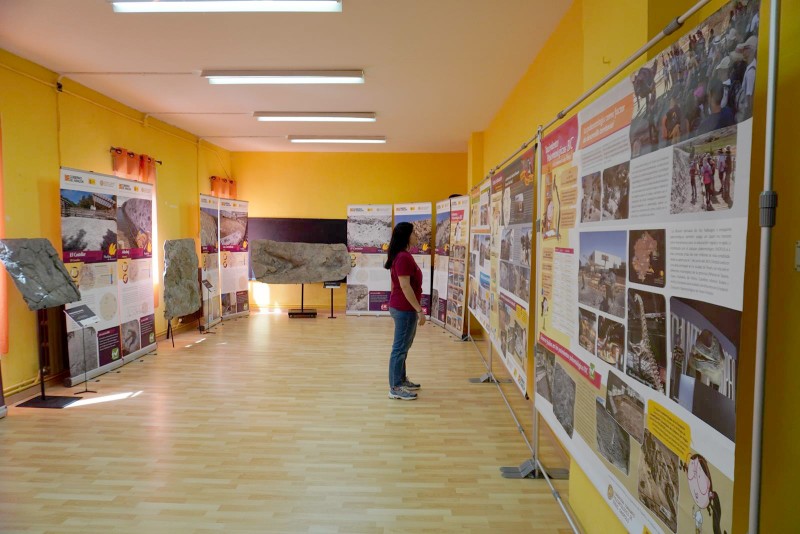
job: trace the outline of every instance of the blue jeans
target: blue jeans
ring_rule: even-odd
[[[393,388],[399,387],[406,379],[406,358],[414,340],[417,328],[418,314],[413,311],[402,311],[390,308],[390,314],[394,321],[395,326],[394,335],[394,339],[389,364],[389,385]]]

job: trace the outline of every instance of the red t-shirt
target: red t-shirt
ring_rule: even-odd
[[[412,255],[406,251],[401,251],[395,258],[390,269],[392,286],[389,302],[390,307],[400,311],[416,311],[414,307],[409,303],[403,292],[399,282],[399,276],[409,276],[411,286],[419,304],[421,304],[422,288],[422,282],[423,278],[421,270],[416,263]]]

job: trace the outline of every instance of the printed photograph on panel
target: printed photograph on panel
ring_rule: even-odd
[[[678,478],[679,462],[677,455],[671,451],[660,441],[646,429],[638,468],[638,492],[639,500],[670,528],[673,532],[677,532],[677,521],[679,490],[679,482]]]
[[[602,175],[602,211],[601,216],[602,220],[617,220],[628,219],[629,203],[629,162],[625,162],[603,170]]]
[[[629,237],[629,248],[628,255],[630,262],[629,280],[634,283],[663,288],[666,283],[666,232],[662,229],[656,230],[631,230]]]
[[[632,436],[637,442],[642,443],[644,435],[644,416],[645,406],[643,397],[639,394],[618,375],[612,372],[608,376],[606,402],[606,409],[622,428]]]
[[[628,289],[628,351],[626,359],[626,373],[637,380],[662,393],[666,393],[666,304],[664,296],[644,291]]]
[[[595,172],[582,178],[581,223],[596,222],[601,220],[601,207],[602,185],[600,172]]]
[[[621,318],[625,318],[625,282],[627,270],[626,258],[627,244],[627,236],[625,231],[611,231],[607,232],[584,232],[580,234],[579,290],[578,294],[580,303]]]
[[[117,234],[117,207],[115,195],[60,189],[61,211],[62,251],[67,252],[100,251],[111,256],[116,256]]]
[[[572,438],[574,429],[574,415],[576,388],[575,382],[567,373],[560,364],[556,364],[554,374],[552,391],[553,403],[553,410],[554,414],[559,421],[570,438]]]
[[[741,312],[708,303],[673,296],[670,300],[671,343],[671,398],[731,440],[735,441],[735,427],[738,356],[740,337]]]
[[[715,13],[693,32],[683,37],[630,76],[636,103],[630,131],[630,139],[633,158],[688,140],[705,133],[735,125],[752,117],[755,87],[759,24],[760,0],[752,0],[728,5]]]
[[[598,326],[597,355],[602,360],[620,370],[624,372],[625,334],[625,329],[623,324],[606,317],[600,315]]]
[[[552,397],[553,381],[555,361],[555,355],[547,349],[537,344],[535,358],[535,370],[536,392],[548,401],[552,403]]]
[[[609,414],[599,399],[596,399],[596,438],[598,451],[607,461],[626,475],[629,473],[630,450],[630,437],[625,431]]]
[[[392,220],[391,215],[373,216],[351,216],[347,219],[347,239],[348,247],[352,250],[366,249],[373,250],[382,250],[384,245],[389,243],[388,242],[392,232]]]
[[[220,233],[220,244],[223,246],[237,246],[242,247],[247,238],[248,216],[246,212],[242,212],[230,210],[220,210],[220,217],[219,221]]]
[[[152,200],[146,199],[117,197],[118,208],[117,213],[117,236],[119,249],[141,249],[146,255],[150,255],[152,251]]]
[[[718,211],[727,210],[733,207],[736,176],[737,148],[737,126],[732,126],[705,134],[675,146],[673,150],[673,160],[670,213],[674,214]]]
[[[579,324],[579,345],[594,356],[596,354],[597,336],[597,315],[590,311],[580,308],[578,320]]]

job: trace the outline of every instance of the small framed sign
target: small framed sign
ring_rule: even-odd
[[[99,319],[93,311],[88,306],[84,304],[65,310],[66,315],[82,328],[99,322]]]
[[[341,286],[341,282],[337,281],[329,281],[327,282],[323,282],[323,286],[325,289],[329,289],[340,288]]]

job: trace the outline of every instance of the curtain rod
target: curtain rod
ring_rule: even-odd
[[[124,148],[111,146],[110,148],[110,152],[116,152],[121,153],[122,151],[126,151],[129,156],[133,156],[137,155],[137,154]],[[155,164],[156,163],[160,165],[163,165],[163,162],[160,160],[155,160]]]

